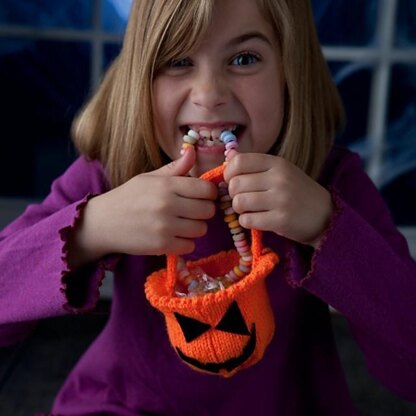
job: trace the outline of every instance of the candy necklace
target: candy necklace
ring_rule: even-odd
[[[229,194],[228,189],[228,184],[224,181],[219,183],[218,188],[220,207],[224,212],[224,219],[228,226],[236,249],[239,254],[239,262],[227,273],[223,276],[209,276],[201,269],[188,269],[183,258],[179,257],[177,266],[178,276],[177,284],[175,289],[176,295],[181,297],[188,296],[192,296],[215,292],[228,287],[241,279],[251,271],[252,257],[250,246],[247,240],[243,229],[240,225],[237,215],[232,207],[232,199]],[[205,130],[199,133],[191,129],[183,138],[181,154],[188,148],[193,147],[200,141],[205,140],[202,145],[213,146],[220,142],[225,145],[225,164],[236,154],[238,147],[238,142],[236,137],[230,130],[225,130],[211,140],[205,132]],[[205,138],[200,136],[205,134]]]

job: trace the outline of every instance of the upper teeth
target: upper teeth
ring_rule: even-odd
[[[188,136],[191,131],[194,136],[197,135],[199,140],[201,138],[207,140],[211,139],[218,139],[223,131],[227,130],[232,132],[236,130],[237,129],[237,125],[232,125],[228,126],[223,126],[225,127],[211,129],[207,127],[203,126],[189,126],[190,131],[189,129]]]

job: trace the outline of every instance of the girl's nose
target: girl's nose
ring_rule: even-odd
[[[192,86],[191,97],[192,102],[197,106],[207,109],[213,109],[226,103],[229,95],[226,83],[223,77],[219,74],[217,74],[212,71],[205,70],[200,72],[195,78]]]

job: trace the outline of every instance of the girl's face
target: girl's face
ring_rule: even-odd
[[[217,2],[212,22],[206,35],[199,46],[187,56],[179,56],[156,75],[153,84],[153,108],[155,120],[155,129],[159,143],[163,151],[173,160],[179,158],[182,142],[182,137],[191,127],[195,130],[207,130],[211,132],[217,129],[225,129],[237,126],[235,133],[238,139],[240,152],[266,153],[276,141],[282,126],[284,106],[284,81],[279,47],[272,28],[263,17],[255,0],[222,0]],[[196,177],[224,162],[223,145],[197,146],[197,161],[191,173]]]

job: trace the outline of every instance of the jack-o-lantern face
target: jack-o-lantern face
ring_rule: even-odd
[[[213,362],[203,363],[193,357],[187,355],[177,346],[176,350],[181,359],[192,366],[204,371],[215,373],[224,372],[222,371],[230,372],[243,364],[254,352],[256,345],[256,328],[255,323],[252,323],[250,332],[247,326],[236,301],[233,301],[220,321],[214,328],[209,324],[197,320],[193,318],[187,317],[175,312],[176,319],[182,330],[185,339],[187,343],[197,342],[198,338],[208,331],[216,330],[229,334],[224,336],[242,335],[247,338],[240,355],[233,357],[221,362]]]

